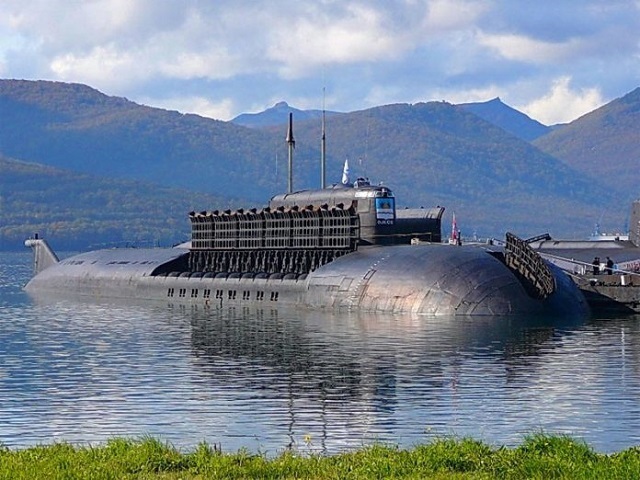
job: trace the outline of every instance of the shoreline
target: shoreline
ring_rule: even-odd
[[[56,443],[13,450],[0,444],[0,479],[55,478],[108,478],[191,479],[216,478],[492,478],[640,478],[640,447],[635,446],[612,454],[597,453],[584,441],[568,436],[537,433],[526,436],[516,447],[495,447],[471,438],[441,438],[407,449],[381,444],[366,446],[356,450],[332,455],[313,454],[304,450],[312,448],[312,439],[305,436],[305,444],[294,450],[286,450],[273,457],[241,449],[234,453],[226,453],[217,445],[199,444],[193,451],[181,452],[169,444],[150,437],[136,439],[114,438],[98,446],[76,446],[66,443]]]

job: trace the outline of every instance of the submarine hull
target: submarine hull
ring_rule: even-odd
[[[309,275],[306,303],[315,308],[328,306],[332,308],[387,312],[403,312],[431,315],[475,315],[586,314],[588,310],[585,299],[560,270],[552,269],[558,288],[551,296],[543,300],[531,296],[514,273],[497,257],[481,246],[454,247],[440,244],[423,244],[364,248],[339,259]]]
[[[239,305],[292,305],[314,309],[349,310],[427,315],[533,315],[540,314],[587,315],[588,309],[583,296],[571,281],[565,281],[565,275],[558,269],[552,268],[558,287],[551,296],[543,300],[531,297],[517,277],[498,257],[480,246],[456,247],[438,244],[379,246],[364,247],[328,263],[305,275],[210,274],[170,271],[171,267],[183,264],[188,256],[189,249],[116,249],[88,252],[65,259],[42,270],[24,288],[33,296],[61,297],[77,297],[99,299],[114,298],[163,301],[174,304],[190,304],[220,307]]]

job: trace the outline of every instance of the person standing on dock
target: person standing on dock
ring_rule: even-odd
[[[609,259],[611,258],[607,256],[606,267],[606,274],[610,275],[613,273],[613,269],[614,263],[612,259]]]
[[[593,261],[592,263],[593,267],[593,275],[599,275],[600,271],[600,261],[599,257],[596,256]]]

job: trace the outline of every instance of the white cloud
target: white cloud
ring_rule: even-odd
[[[506,59],[523,62],[528,62],[540,64],[557,62],[570,56],[570,54],[580,48],[580,41],[575,39],[564,42],[554,43],[539,40],[521,35],[511,34],[489,34],[481,32],[478,35],[478,40],[480,44],[492,49]]]
[[[154,59],[154,65],[159,73],[170,78],[187,79],[197,78],[216,79],[228,79],[232,77],[257,72],[264,64],[264,42],[259,40],[264,34],[264,29],[256,25],[260,23],[260,14],[253,15],[249,12],[227,10],[222,7],[214,11],[191,10],[185,15],[184,20],[179,27],[171,30],[156,32],[147,45],[145,53]],[[246,18],[242,17],[243,12]]]
[[[319,91],[318,84],[327,75],[332,108],[343,111],[356,110],[383,103],[446,100],[452,103],[487,100],[498,95],[512,105],[524,105],[550,118],[554,101],[564,101],[566,117],[604,99],[619,97],[637,86],[640,19],[638,3],[589,0],[566,2],[543,0],[531,5],[499,0],[164,0],[1,0],[0,29],[0,73],[3,77],[59,80],[86,83],[105,92],[136,99],[136,92],[145,92],[148,98],[172,98],[176,91],[206,97],[224,113],[224,98],[230,98],[237,114],[275,98],[288,100],[309,98]],[[555,80],[566,76],[572,79],[544,93]]]
[[[195,52],[187,52],[177,53],[175,57],[162,59],[156,64],[157,72],[171,78],[182,79],[202,78],[215,79],[227,79],[243,72],[244,68],[241,67],[241,63],[230,54],[223,46],[217,51],[213,49],[209,51],[197,53]]]
[[[482,1],[452,0],[433,0],[428,3],[428,13],[424,26],[431,34],[435,31],[442,31],[466,29],[473,26],[480,16],[490,9],[492,2]]]
[[[364,108],[393,103],[408,103],[411,101],[404,97],[402,90],[400,87],[393,85],[376,85],[367,92],[365,99],[365,105],[361,106]]]
[[[43,50],[51,52],[61,49],[73,50],[96,45],[109,40],[118,34],[123,34],[137,25],[131,20],[144,14],[144,2],[123,0],[96,0],[89,2],[66,2],[37,0],[30,2],[10,2],[8,9],[8,22],[12,29],[28,38],[41,40]]]
[[[157,108],[161,108],[169,110],[176,110],[183,113],[193,113],[201,116],[219,120],[230,120],[236,116],[233,99],[227,98],[214,102],[210,99],[202,96],[180,96],[161,99],[155,98],[144,98],[137,101],[137,103],[142,103]]]
[[[369,62],[394,59],[404,50],[409,47],[401,42],[402,35],[395,34],[386,27],[384,14],[374,8],[354,3],[347,5],[339,18],[320,13],[316,16],[298,18],[293,20],[293,25],[287,28],[286,22],[272,32],[271,42],[267,49],[268,57],[282,64],[281,74],[289,79],[304,76],[309,69],[332,63],[343,64],[354,62]]]
[[[85,82],[102,89],[121,92],[128,87],[132,87],[142,82],[163,78],[182,80],[199,79],[227,79],[239,74],[247,73],[255,68],[255,64],[232,51],[234,44],[229,38],[224,41],[216,40],[211,19],[196,11],[180,11],[180,20],[173,23],[166,29],[146,29],[147,33],[136,38],[118,34],[119,26],[128,19],[132,23],[138,23],[128,15],[110,23],[114,28],[111,35],[106,35],[104,30],[105,41],[88,42],[85,46],[80,45],[52,58],[50,65],[51,71],[56,79]]]
[[[605,102],[598,88],[585,88],[577,90],[572,90],[570,86],[571,78],[567,76],[556,79],[549,92],[543,96],[517,108],[528,115],[544,124],[549,125],[569,122],[601,106]]]
[[[51,72],[55,74],[56,78],[65,81],[86,83],[92,86],[110,91],[120,90],[128,86],[133,82],[147,79],[150,74],[133,54],[119,51],[112,45],[98,46],[85,55],[69,53],[53,58],[50,65]]]
[[[268,57],[281,65],[280,72],[284,78],[302,78],[315,68],[327,65],[343,65],[354,64],[371,65],[377,62],[402,62],[409,53],[453,32],[461,32],[465,35],[481,15],[487,11],[489,4],[485,1],[461,0],[407,0],[394,2],[321,2],[319,6],[308,5],[299,16],[280,17],[278,21],[272,21],[267,50]]]

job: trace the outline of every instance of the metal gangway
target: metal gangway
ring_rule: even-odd
[[[530,294],[536,298],[543,299],[551,295],[556,289],[555,279],[549,267],[541,256],[531,248],[528,242],[507,231],[506,235],[505,252],[505,262],[508,267],[519,275]]]

